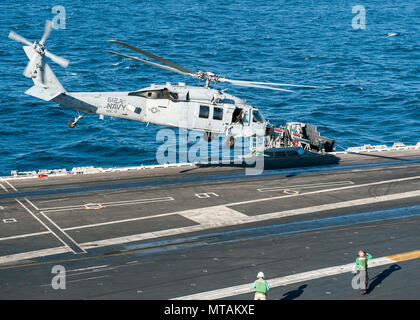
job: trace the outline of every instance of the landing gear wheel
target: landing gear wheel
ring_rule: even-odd
[[[224,142],[226,147],[231,148],[233,148],[235,143],[235,138],[231,136],[230,136],[226,137],[226,138]]]
[[[68,127],[70,128],[74,128],[76,125],[76,121],[72,120],[71,119],[68,123]]]
[[[74,120],[70,120],[68,123],[68,127],[70,128],[74,128],[79,120],[85,115],[87,114],[87,112],[82,114],[82,116],[78,111],[78,115]]]

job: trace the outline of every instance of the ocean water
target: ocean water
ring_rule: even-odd
[[[85,1],[77,0],[43,1],[3,0],[0,4],[0,175],[7,175],[14,169],[22,171],[87,166],[113,167],[156,163],[156,134],[162,127],[120,119],[100,121],[97,115],[85,116],[72,131],[66,123],[74,117],[76,112],[23,94],[33,83],[22,75],[27,59],[20,44],[7,39],[10,29],[31,40],[40,40],[46,19],[53,20],[52,6],[61,5],[66,9],[65,29],[53,30],[45,45],[48,50],[71,61],[66,70],[53,63],[49,63],[67,91],[125,91],[139,89],[153,83],[184,82],[195,86],[196,81],[161,69],[109,55],[104,49],[128,52],[106,40],[117,39],[164,57],[193,70],[210,71],[232,79],[334,86],[333,90],[301,89],[291,93],[218,85],[228,88],[228,92],[245,99],[259,108],[273,125],[282,125],[288,121],[298,121],[317,125],[322,135],[335,138],[338,146],[347,147],[368,144],[391,144],[396,141],[411,145],[420,141],[420,2],[411,0],[401,2],[372,0],[364,3],[343,0],[331,1],[260,1],[256,0],[228,1],[209,0],[147,1]],[[352,6],[365,5],[366,15],[366,29],[353,29],[352,22],[357,13],[352,13]]]

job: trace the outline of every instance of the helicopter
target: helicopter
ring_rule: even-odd
[[[164,126],[175,127],[190,130],[202,131],[204,140],[209,141],[221,134],[225,135],[225,146],[233,148],[238,137],[252,137],[262,132],[271,143],[271,146],[288,145],[322,148],[327,143],[332,150],[331,141],[321,139],[322,145],[309,136],[304,134],[305,128],[309,128],[311,132],[315,132],[314,138],[318,140],[319,134],[314,129],[304,124],[296,123],[291,124],[290,130],[276,130],[264,117],[259,109],[249,104],[244,100],[233,95],[226,93],[226,89],[211,88],[212,83],[227,83],[237,86],[259,88],[287,92],[293,91],[279,87],[329,88],[327,87],[267,82],[248,81],[229,79],[213,73],[201,71],[196,72],[163,58],[118,40],[108,40],[109,42],[126,48],[158,62],[109,50],[104,50],[111,54],[155,66],[170,71],[198,79],[198,86],[189,86],[182,82],[175,85],[168,82],[164,85],[152,84],[148,87],[132,91],[120,92],[67,92],[46,62],[45,56],[66,69],[70,61],[47,51],[44,45],[52,30],[52,22],[47,19],[43,35],[40,41],[31,42],[13,31],[9,33],[9,38],[24,44],[23,48],[29,61],[22,75],[33,80],[34,85],[24,93],[46,101],[50,101],[76,111],[78,116],[68,122],[68,128],[75,128],[78,121],[88,114],[99,114],[102,120],[105,116],[116,117]],[[300,134],[294,135],[298,130]],[[204,86],[200,85],[203,80]]]

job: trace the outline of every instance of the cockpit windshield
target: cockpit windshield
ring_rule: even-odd
[[[253,122],[259,123],[263,123],[265,121],[261,113],[257,110],[253,110],[252,112],[253,116]]]

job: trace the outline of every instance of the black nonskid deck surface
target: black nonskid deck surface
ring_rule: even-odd
[[[243,168],[232,168],[220,166],[168,168],[33,179],[9,179],[0,181],[0,298],[5,299],[171,299],[253,282],[258,271],[264,271],[268,279],[354,262],[356,252],[363,247],[377,258],[419,249],[420,237],[420,150],[401,150],[395,151],[360,154],[337,154],[337,163],[272,170],[253,176],[246,175]],[[380,299],[419,298],[420,279],[414,275],[416,259],[398,263],[397,271],[386,265],[372,269],[371,277],[378,276],[367,297]],[[342,274],[271,289],[270,299],[357,299],[360,295],[350,287],[351,274]],[[66,271],[66,290],[56,290],[51,287],[54,265],[62,265]],[[251,299],[252,293],[235,295],[233,292],[224,298]]]

